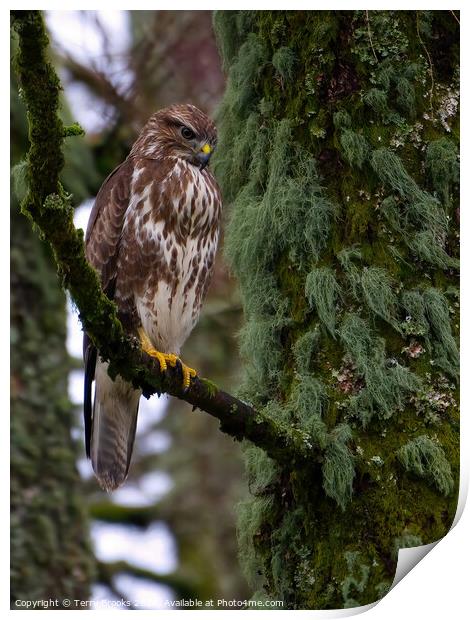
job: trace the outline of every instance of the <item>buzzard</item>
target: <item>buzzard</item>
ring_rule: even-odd
[[[162,372],[170,365],[181,364],[184,386],[189,387],[191,379],[197,373],[179,360],[180,349],[196,323],[210,279],[218,241],[221,204],[219,188],[207,164],[216,145],[217,136],[215,125],[202,111],[190,104],[181,104],[162,109],[150,117],[133,146],[126,160],[110,174],[101,187],[91,213],[85,238],[87,259],[99,273],[104,292],[117,304],[120,319],[127,333],[139,339],[145,352],[158,359]],[[107,373],[108,364],[100,359],[99,354],[85,333],[84,341],[85,382],[84,387],[84,410],[86,451],[101,486],[106,490],[113,490],[123,483],[129,471],[141,392],[118,376],[113,381]],[[93,380],[95,384],[94,403],[91,394]]]

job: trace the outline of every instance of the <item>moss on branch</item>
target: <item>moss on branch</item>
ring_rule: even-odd
[[[272,458],[292,465],[299,461],[310,462],[313,456],[311,443],[307,434],[272,419],[262,411],[256,411],[248,404],[220,390],[212,382],[195,378],[187,391],[183,390],[181,370],[170,368],[162,374],[157,363],[143,352],[137,342],[126,335],[118,318],[115,304],[104,295],[96,272],[87,262],[84,251],[83,231],[75,229],[70,198],[61,187],[60,174],[65,161],[62,151],[64,136],[81,134],[78,126],[64,127],[58,115],[60,82],[47,57],[48,39],[40,11],[13,11],[13,26],[20,37],[16,65],[22,96],[27,109],[29,130],[30,148],[27,158],[27,172],[28,192],[22,203],[22,212],[29,217],[41,235],[50,245],[53,251],[62,285],[70,294],[79,311],[79,316],[83,326],[104,359],[110,361],[109,370],[111,376],[119,375],[141,389],[146,397],[156,393],[166,392],[183,400],[219,419],[221,430],[238,440],[247,439],[265,450]]]

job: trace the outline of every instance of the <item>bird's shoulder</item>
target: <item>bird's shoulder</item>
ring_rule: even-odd
[[[132,159],[128,158],[114,169],[108,176],[103,183],[96,197],[88,222],[85,240],[86,244],[90,241],[98,221],[104,215],[108,217],[114,214],[122,215],[127,207],[129,199],[133,173],[135,165]]]
[[[101,236],[101,228],[109,228],[110,223],[114,229],[121,227],[124,219],[125,213],[133,196],[137,196],[141,193],[150,185],[155,184],[158,188],[170,174],[174,166],[174,162],[168,160],[168,158],[159,159],[141,158],[129,156],[126,160],[116,167],[108,176],[103,183],[96,197],[89,219],[85,239],[88,246],[96,235]]]

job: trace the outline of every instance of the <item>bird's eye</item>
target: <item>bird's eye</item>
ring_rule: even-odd
[[[182,137],[188,140],[191,140],[195,138],[195,133],[189,128],[185,126],[184,125],[181,129],[181,133]]]

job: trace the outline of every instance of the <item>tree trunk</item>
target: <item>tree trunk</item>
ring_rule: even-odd
[[[240,283],[246,320],[240,339],[247,370],[241,397],[271,416],[300,429],[321,458],[308,469],[276,464],[261,449],[246,445],[246,461],[252,496],[239,510],[240,553],[257,598],[282,599],[286,608],[338,608],[368,604],[386,594],[394,578],[398,548],[429,543],[445,535],[453,520],[458,493],[459,447],[457,402],[458,354],[455,337],[458,326],[458,86],[459,23],[455,12],[368,11],[346,12],[221,11],[215,14],[215,27],[228,77],[227,89],[219,114],[219,140],[216,173],[230,208],[225,254]]]
[[[49,249],[38,238],[25,216],[20,214],[18,201],[12,195],[11,202],[11,486],[11,605],[13,609],[24,609],[20,601],[54,600],[53,608],[69,608],[62,599],[77,599],[88,600],[93,566],[92,554],[88,538],[87,510],[76,466],[77,448],[71,434],[74,424],[72,406],[67,397],[67,380],[70,366],[65,346],[66,332],[65,296],[57,284],[56,268]],[[17,96],[17,84],[11,84],[12,99],[12,162],[16,163],[23,157],[27,147],[26,121],[24,109]],[[77,184],[77,169],[74,177]]]

